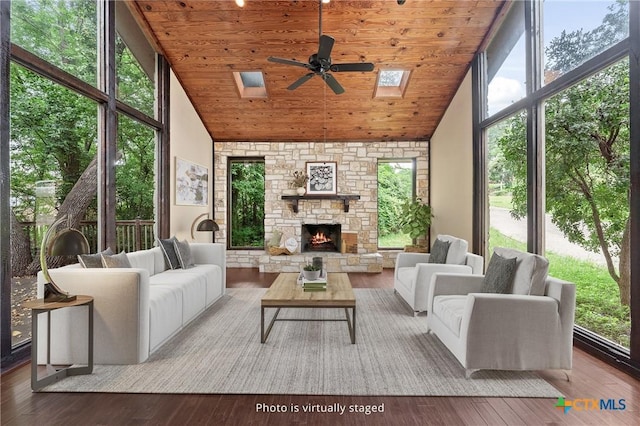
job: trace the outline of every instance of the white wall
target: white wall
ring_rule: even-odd
[[[431,194],[430,203],[433,209],[434,217],[431,228],[431,241],[439,234],[448,234],[463,238],[472,243],[472,213],[473,205],[472,201],[473,189],[472,126],[471,71],[469,71],[433,135],[431,141]]]
[[[171,199],[170,224],[170,235],[175,235],[179,240],[186,239],[191,241],[190,231],[191,225],[196,217],[203,213],[212,213],[212,197],[213,169],[212,140],[175,75],[171,71],[170,90],[170,138],[171,144],[170,153]],[[208,206],[192,206],[176,205],[175,190],[175,157],[207,167],[209,172]],[[204,232],[195,232],[196,241],[203,242],[212,242],[212,233]]]

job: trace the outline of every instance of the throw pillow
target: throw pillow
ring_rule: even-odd
[[[103,267],[101,254],[110,255],[114,254],[110,247],[105,250],[99,253],[93,254],[83,254],[77,256],[78,261],[83,268],[101,268]]]
[[[162,250],[168,269],[179,269],[180,265],[174,244],[177,240],[175,236],[168,239],[158,239],[158,244]]]
[[[505,294],[510,293],[513,282],[513,279],[516,267],[517,258],[505,258],[494,252],[487,267],[481,291],[485,293],[498,293]]]
[[[282,237],[282,233],[278,230],[274,230],[271,238],[268,244],[268,247],[279,247],[281,242]]]
[[[428,263],[433,263],[444,264],[446,261],[448,251],[450,246],[450,242],[441,240],[437,238],[432,247],[429,258]]]
[[[194,263],[189,244],[187,240],[181,242],[176,240],[174,244],[175,251],[181,268],[184,269],[194,266]]]
[[[125,252],[123,251],[118,254],[114,254],[110,255],[106,254],[101,254],[103,268],[131,268],[131,265]]]

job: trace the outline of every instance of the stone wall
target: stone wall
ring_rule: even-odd
[[[339,255],[330,255],[331,263],[339,271],[343,265],[349,265],[349,271],[379,272],[379,265],[393,267],[396,252],[385,250],[379,251],[377,247],[377,159],[416,159],[416,192],[418,197],[428,200],[428,141],[400,142],[299,143],[293,142],[216,142],[214,154],[214,217],[220,228],[215,242],[227,242],[227,166],[229,157],[265,157],[265,236],[268,240],[276,229],[291,237],[295,238],[300,245],[301,223],[341,223],[343,233],[357,233],[358,247],[357,256],[350,255],[341,260]],[[344,212],[342,201],[326,200],[305,200],[299,202],[299,213],[293,213],[289,202],[281,200],[282,195],[289,193],[292,173],[296,170],[306,170],[307,161],[335,161],[337,165],[337,194],[359,195],[361,199],[349,201],[349,212]],[[272,262],[265,250],[228,250],[227,255],[227,267],[257,267],[270,273],[270,265],[285,265],[289,268],[296,268],[318,254],[298,253],[286,260],[280,256]]]

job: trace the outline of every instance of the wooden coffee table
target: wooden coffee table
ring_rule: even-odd
[[[346,321],[352,344],[355,344],[356,334],[356,303],[355,296],[348,277],[347,273],[329,273],[327,277],[327,291],[319,291],[305,292],[297,280],[299,273],[281,273],[276,279],[261,300],[261,343],[265,343],[273,326],[276,321]],[[345,319],[330,319],[326,320],[318,319],[277,319],[281,308],[342,308],[345,312]],[[265,332],[265,308],[276,308],[276,311]],[[351,309],[351,315],[348,314]]]

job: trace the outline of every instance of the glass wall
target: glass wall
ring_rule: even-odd
[[[48,227],[61,213],[68,214],[76,226],[82,221],[95,221],[97,185],[96,179],[97,123],[97,104],[18,65],[11,65],[11,72],[11,203],[12,215],[15,219],[11,234],[12,246],[12,313],[12,337],[14,346],[30,338],[30,310],[21,307],[23,302],[36,298],[36,274],[40,267],[38,255],[41,240]],[[59,265],[68,259],[50,259],[50,266]],[[80,185],[76,185],[83,174],[89,178]]]
[[[488,184],[476,190],[487,192],[490,206],[487,216],[476,219],[490,246],[506,245],[543,254],[550,262],[549,275],[575,283],[577,292],[575,340],[583,346],[610,357],[625,368],[636,368],[639,356],[638,349],[638,313],[634,312],[631,294],[638,291],[639,279],[631,274],[640,243],[632,239],[631,228],[639,218],[632,215],[630,200],[639,189],[633,187],[631,179],[631,153],[640,141],[632,140],[630,124],[639,119],[637,106],[630,105],[630,46],[640,49],[638,36],[629,38],[629,1],[604,1],[582,2],[547,0],[515,2],[485,53],[475,64],[478,77],[475,87],[476,94],[487,93],[475,111],[480,127],[476,143],[487,152],[486,159],[481,149],[476,154],[476,162],[486,173]],[[507,106],[494,108],[491,86],[494,82],[495,51],[512,52],[517,43],[501,34],[511,28],[520,28],[520,6],[524,11],[525,58],[530,58],[524,74],[531,83],[518,103],[522,113]],[[509,220],[522,219],[513,234],[520,238],[505,239],[496,230],[501,207]],[[636,2],[634,14],[640,15],[640,8]],[[484,250],[487,260],[492,252]],[[488,106],[486,115],[482,103]]]
[[[11,48],[10,62],[1,64],[0,85],[11,89],[8,98],[0,100],[0,129],[10,129],[10,133],[0,132],[0,150],[9,152],[10,187],[2,187],[2,218],[12,225],[1,229],[3,239],[10,241],[10,256],[2,256],[2,277],[2,361],[23,352],[30,340],[30,312],[20,305],[36,295],[36,275],[40,268],[38,257],[41,240],[52,222],[63,215],[69,215],[69,224],[85,233],[94,252],[98,249],[98,215],[151,222],[151,232],[155,219],[156,142],[163,124],[155,120],[155,54],[143,37],[132,37],[131,34],[141,34],[124,5],[117,5],[119,12],[116,17],[118,30],[136,42],[134,51],[119,37],[116,45],[98,49],[98,29],[116,32],[105,21],[106,12],[115,13],[116,2],[29,0],[14,0],[2,3],[1,28],[10,27],[10,32],[0,31],[0,43]],[[117,150],[118,165],[106,163],[105,170],[98,174],[101,148]],[[118,93],[111,94],[98,83],[98,74],[116,82]],[[56,267],[76,260],[57,257],[48,259],[48,267]],[[104,199],[115,193],[116,203],[98,203],[98,190],[103,190]],[[130,106],[108,105],[106,101],[112,94]],[[105,184],[107,173],[117,177],[117,188]],[[117,62],[117,77],[110,68],[99,70],[106,62]],[[112,56],[110,61],[99,59],[99,51]],[[109,117],[114,117],[122,109],[113,129]],[[138,62],[139,52],[144,52],[144,67]],[[119,231],[109,228],[108,232],[119,235]]]
[[[548,99],[545,104],[546,212],[548,222],[545,236],[546,248],[545,253],[550,261],[550,275],[577,283],[576,324],[629,349],[630,333],[630,276],[628,267],[630,260],[630,218],[629,213],[630,165],[628,59],[609,67]]]
[[[489,116],[505,108],[524,97],[526,93],[525,46],[524,2],[514,2],[505,19],[505,23],[487,48],[486,55],[488,89],[487,108]]]
[[[155,207],[154,199],[156,174],[154,165],[156,148],[156,134],[155,130],[119,113],[118,120],[118,132],[116,174],[116,214],[117,252],[124,251],[129,252],[153,247],[155,239],[154,227]]]
[[[627,37],[629,32],[628,5],[627,1],[585,1],[545,0],[543,6],[544,19],[543,24],[544,59],[544,83],[548,83],[571,70]]]
[[[11,0],[11,42],[17,45],[46,61],[94,86],[97,86],[97,2],[91,1],[51,0]]]
[[[378,247],[384,249],[398,249],[412,244],[412,239],[407,233],[403,232],[399,225],[402,217],[402,207],[405,202],[412,201],[415,196],[415,159],[378,159]]]
[[[491,126],[486,129],[487,148],[487,170],[489,218],[489,234],[487,252],[489,258],[495,247],[510,247],[526,251],[527,245],[527,180],[526,161],[527,155],[526,132],[526,112],[522,111]]]

